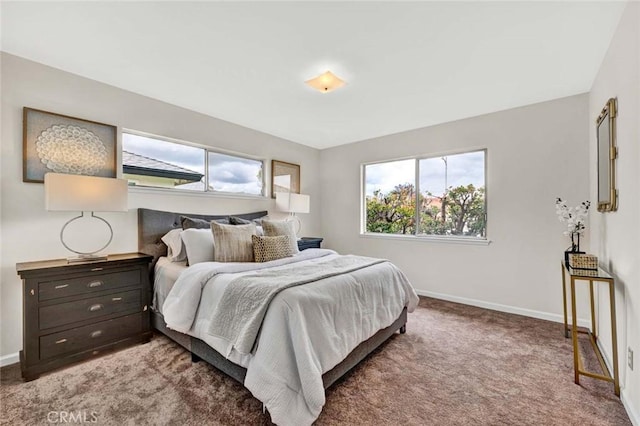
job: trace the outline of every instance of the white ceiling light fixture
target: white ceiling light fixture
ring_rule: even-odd
[[[326,72],[312,79],[306,81],[305,83],[311,87],[323,93],[327,93],[332,91],[345,85],[346,83],[341,79],[331,72],[332,71],[327,70]]]

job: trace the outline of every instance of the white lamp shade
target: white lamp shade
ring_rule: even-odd
[[[51,211],[88,211],[97,212],[128,211],[128,185],[127,180],[123,179],[108,178],[69,174],[47,173],[44,178],[45,196],[45,209]]]
[[[310,195],[301,194],[277,192],[276,195],[276,206],[277,210],[286,212],[295,213],[310,213]]]

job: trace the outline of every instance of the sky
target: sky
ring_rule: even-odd
[[[262,161],[247,159],[216,153],[210,153],[209,162],[209,183],[215,190],[229,192],[255,194],[261,194],[262,188],[257,177],[262,168]],[[205,153],[204,149],[141,136],[123,133],[123,149],[133,153],[169,163],[200,173],[204,174],[205,164],[204,157]]]
[[[443,195],[445,187],[445,178],[447,187],[472,184],[476,187],[484,186],[484,151],[477,151],[468,153],[423,159],[419,160],[420,174],[420,193],[428,191],[435,195]],[[397,185],[407,183],[414,183],[416,162],[414,159],[410,159],[376,164],[366,165],[365,173],[366,179],[366,195],[373,195],[374,191],[378,189],[385,193],[389,192]]]
[[[484,150],[468,153],[423,159],[419,160],[420,166],[420,193],[428,191],[435,195],[443,194],[445,187],[445,175],[447,187],[472,184],[477,187],[484,186]],[[262,162],[218,153],[210,153],[209,164],[210,185],[216,190],[237,193],[260,194],[262,189],[257,178],[262,168]],[[123,133],[123,144],[124,150],[173,164],[196,172],[205,173],[204,149],[141,136]],[[374,190],[381,189],[383,193],[387,193],[399,184],[414,182],[416,160],[411,159],[366,165],[366,195],[373,195]]]

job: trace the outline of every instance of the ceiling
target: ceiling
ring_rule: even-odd
[[[324,148],[589,91],[626,3],[620,2],[269,2],[9,2],[1,2],[1,47],[3,51],[312,147]],[[347,82],[347,86],[330,93],[318,93],[303,82],[329,69]]]

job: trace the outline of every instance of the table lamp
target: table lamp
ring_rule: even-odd
[[[111,226],[104,218],[97,216],[94,212],[127,212],[128,186],[127,180],[120,179],[68,174],[48,173],[44,176],[45,198],[45,210],[50,211],[79,211],[80,215],[67,221],[60,231],[60,239],[64,247],[79,256],[68,258],[69,262],[91,261],[104,260],[108,256],[96,254],[105,249],[111,243],[113,236],[113,230]],[[107,243],[99,249],[92,252],[85,252],[74,250],[64,241],[64,232],[68,225],[74,221],[84,217],[85,212],[91,212],[91,217],[104,222],[108,227],[110,235]]]
[[[290,214],[290,220],[295,220],[297,224],[296,236],[299,232],[301,227],[301,221],[296,215],[296,213],[310,213],[310,197],[309,195],[284,192],[276,192],[276,210],[287,212]]]

